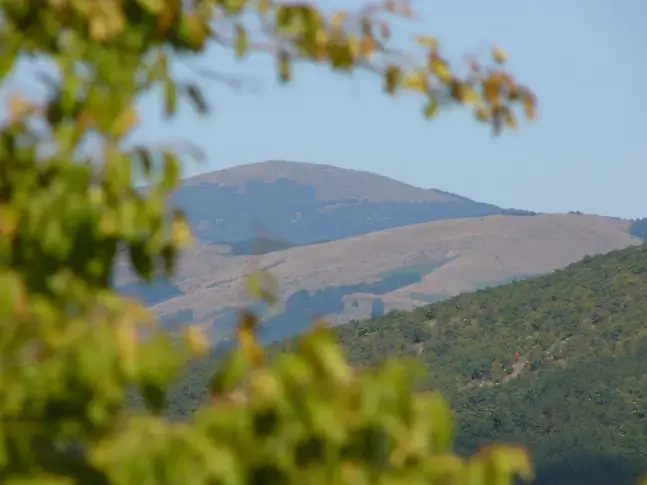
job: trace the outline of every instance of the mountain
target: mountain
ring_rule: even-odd
[[[152,286],[141,285],[125,270],[118,271],[117,283],[122,290],[140,297],[156,311],[164,325],[171,329],[190,322],[209,324],[213,340],[227,338],[235,323],[238,309],[249,302],[245,293],[245,274],[254,267],[269,269],[277,281],[284,308],[282,313],[267,318],[262,327],[262,339],[269,342],[296,334],[314,317],[326,315],[335,325],[352,319],[379,316],[393,309],[409,309],[458,294],[559,269],[586,256],[629,246],[640,241],[627,233],[629,222],[606,217],[586,215],[545,214],[532,217],[498,215],[480,218],[446,220],[405,226],[325,243],[290,248],[261,256],[232,256],[227,246],[197,243],[183,253],[176,276],[171,282],[158,281]]]
[[[470,451],[490,441],[521,442],[529,447],[537,468],[536,485],[634,485],[639,473],[647,471],[647,375],[643,368],[647,359],[647,243],[602,255],[590,257],[550,274],[462,295],[410,311],[393,311],[382,317],[339,326],[335,330],[351,361],[357,365],[372,365],[388,357],[408,357],[417,360],[425,369],[421,388],[439,388],[451,399],[459,425],[456,444],[459,451]],[[196,406],[202,397],[208,377],[223,350],[217,348],[209,358],[195,363],[190,373],[170,397],[171,406],[177,414],[184,415]],[[279,351],[291,345],[288,341],[274,350]]]
[[[212,172],[185,179],[174,195],[174,201],[187,212],[195,235],[204,243],[231,243],[236,254],[250,253],[255,249],[251,241],[257,236],[266,236],[267,242],[258,249],[266,251],[278,243],[279,249],[292,246],[334,240],[412,224],[439,220],[507,213],[534,215],[528,211],[506,210],[491,204],[476,202],[467,198],[438,190],[415,187],[374,173],[339,168],[327,165],[281,161],[266,161]]]

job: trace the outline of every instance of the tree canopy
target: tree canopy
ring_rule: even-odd
[[[509,483],[515,473],[527,477],[532,473],[527,454],[518,447],[492,446],[465,459],[451,451],[452,423],[447,403],[436,393],[412,394],[406,375],[396,363],[366,374],[352,370],[327,332],[319,329],[303,338],[300,349],[268,364],[254,338],[255,318],[244,313],[238,331],[238,345],[214,377],[207,400],[189,421],[170,421],[164,414],[164,393],[188,362],[208,349],[200,328],[187,326],[180,339],[160,332],[147,308],[116,293],[110,285],[114,264],[122,257],[144,281],[172,274],[179,253],[191,236],[184,215],[166,204],[168,195],[177,185],[184,154],[167,147],[125,144],[136,125],[145,122],[134,103],[140,94],[160,87],[166,117],[174,116],[180,103],[189,101],[202,116],[210,111],[197,80],[175,79],[172,65],[202,53],[211,43],[229,47],[241,58],[256,50],[275,58],[277,79],[284,84],[292,80],[296,61],[320,64],[339,72],[372,71],[381,79],[385,93],[418,92],[425,116],[431,117],[447,102],[463,104],[497,133],[516,125],[515,104],[530,118],[535,114],[535,97],[505,70],[505,53],[493,48],[491,63],[468,60],[463,73],[442,56],[436,38],[424,36],[414,39],[423,52],[413,57],[390,43],[389,17],[414,15],[408,3],[391,0],[351,12],[324,13],[311,3],[281,3],[268,0],[48,0],[0,1],[0,78],[5,85],[17,66],[29,57],[45,60],[57,74],[33,73],[48,92],[44,100],[35,100],[19,89],[9,95],[0,131],[0,479],[3,484],[133,484],[414,483]],[[251,279],[256,294],[264,297],[264,279]],[[132,395],[142,399],[139,409],[130,405]],[[230,82],[224,72],[210,76]],[[134,181],[146,183],[146,190],[137,189]]]

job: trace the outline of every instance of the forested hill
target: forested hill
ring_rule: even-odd
[[[340,326],[335,329],[352,362],[361,365],[376,363],[386,357],[407,356],[419,359],[427,370],[421,383],[422,387],[439,387],[450,398],[456,411],[459,426],[457,445],[460,450],[468,450],[490,441],[520,442],[529,446],[538,469],[537,485],[633,485],[638,474],[647,471],[647,376],[644,364],[647,360],[647,243],[603,255],[591,257],[548,275],[463,295],[409,312],[397,311],[380,318]],[[215,352],[209,359],[195,363],[191,373],[171,395],[172,407],[177,414],[185,414],[195,407],[204,394],[205,386],[219,352]]]
[[[351,323],[336,330],[354,362],[369,363],[386,356],[415,352],[434,360],[429,375],[431,383],[456,382],[463,387],[497,382],[505,377],[505,367],[516,351],[520,356],[517,361],[529,361],[519,375],[548,368],[565,366],[574,360],[579,361],[617,353],[632,340],[647,331],[647,243],[626,249],[590,257],[547,275],[462,295],[408,312],[394,311],[381,318]],[[501,369],[492,368],[496,362],[501,363]]]
[[[416,356],[427,368],[424,387],[440,387],[450,396],[457,412],[460,427],[458,446],[468,450],[488,441],[511,440],[528,444],[539,467],[538,484],[632,484],[638,473],[647,471],[647,376],[644,364],[647,360],[647,244],[585,259],[553,274],[460,296],[410,312],[393,312],[384,317],[370,321],[355,322],[336,329],[352,361],[358,364],[376,363],[386,356]]]

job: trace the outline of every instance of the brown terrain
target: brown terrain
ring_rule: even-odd
[[[217,311],[226,307],[238,307],[250,302],[245,292],[245,273],[255,268],[268,268],[277,280],[283,299],[298,290],[316,291],[327,287],[378,281],[395,272],[416,271],[423,275],[421,281],[380,296],[387,311],[394,308],[405,309],[422,305],[435,299],[475,290],[486,285],[503,282],[512,278],[546,273],[566,266],[586,256],[622,248],[642,242],[627,233],[629,222],[595,215],[545,214],[534,216],[515,216],[497,215],[480,218],[446,220],[406,226],[320,244],[297,247],[260,256],[230,256],[227,247],[196,243],[184,253],[175,281],[184,294],[159,303],[152,308],[162,317],[184,309],[192,309],[196,323],[210,322]],[[334,323],[343,323],[351,319],[369,316],[371,303],[375,296],[370,294],[352,294],[343,297],[344,311],[340,314],[328,316]],[[120,271],[117,277],[121,284],[133,278],[125,271]]]
[[[403,201],[414,202],[444,202],[469,200],[461,196],[435,189],[425,189],[370,172],[341,168],[330,165],[274,160],[237,166],[191,177],[182,181],[183,188],[215,183],[230,187],[239,188],[241,192],[250,180],[260,180],[268,184],[284,178],[315,189],[315,198],[323,201],[359,198],[363,200],[375,202]]]

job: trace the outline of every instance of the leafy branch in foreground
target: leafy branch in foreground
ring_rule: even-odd
[[[394,364],[374,373],[355,375],[323,329],[304,337],[301,349],[267,365],[253,336],[254,318],[243,316],[238,333],[238,346],[215,379],[211,398],[189,422],[171,422],[164,415],[164,393],[190,360],[208,349],[200,328],[187,327],[179,339],[163,333],[155,325],[150,311],[116,293],[110,285],[115,263],[129,264],[143,280],[173,273],[179,252],[191,238],[185,215],[167,205],[168,196],[178,184],[182,163],[172,148],[124,145],[140,120],[134,101],[144,92],[161,87],[165,114],[173,117],[180,102],[188,100],[204,115],[209,108],[198,84],[174,79],[171,66],[205,50],[212,43],[231,46],[240,56],[259,50],[275,57],[280,81],[292,80],[292,63],[301,60],[326,65],[339,72],[368,69],[380,75],[388,94],[411,90],[422,95],[426,115],[431,117],[442,103],[450,101],[467,105],[496,131],[515,124],[512,106],[522,105],[528,118],[535,113],[535,97],[503,70],[504,55],[496,50],[492,68],[471,62],[464,78],[453,72],[432,37],[418,38],[424,50],[420,64],[388,45],[390,26],[379,16],[412,16],[409,4],[391,1],[367,8],[355,15],[340,12],[326,17],[314,5],[237,0],[74,0],[24,1],[2,0],[0,77],[5,84],[16,66],[29,56],[47,60],[57,73],[40,76],[48,91],[44,102],[36,102],[19,90],[12,94],[0,130],[0,481],[4,484],[158,484],[376,483],[507,483],[516,472],[530,476],[528,457],[519,448],[493,447],[467,460],[450,453],[451,420],[447,407],[437,395],[412,395],[402,370]],[[144,408],[135,410],[127,404],[132,389],[142,396]],[[134,181],[147,183],[146,190],[136,189]]]

